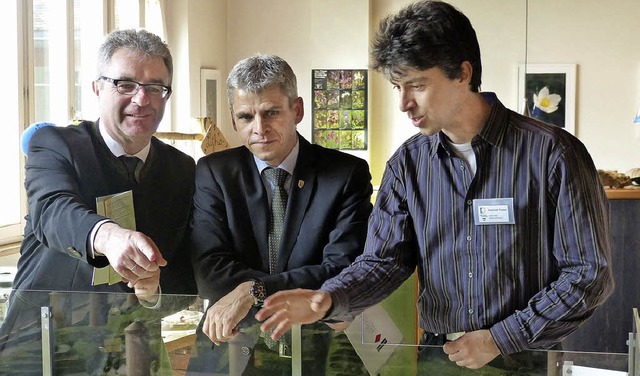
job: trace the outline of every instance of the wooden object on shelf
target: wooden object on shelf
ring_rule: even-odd
[[[606,170],[598,169],[598,174],[601,181],[604,187],[608,187],[614,189],[621,189],[631,184],[631,178],[627,175],[614,170]]]
[[[154,136],[161,139],[176,140],[192,140],[201,141],[205,138],[203,134],[195,133],[168,132],[154,132]]]
[[[640,186],[635,186],[627,186],[623,188],[617,189],[605,189],[605,192],[609,200],[616,199],[640,199]]]
[[[202,152],[206,155],[222,150],[227,149],[229,145],[226,139],[212,117],[202,117],[197,119],[203,131],[204,135],[201,145]]]

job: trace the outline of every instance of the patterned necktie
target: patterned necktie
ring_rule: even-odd
[[[135,169],[136,171],[137,166],[141,160],[137,157],[132,157],[123,155],[117,158],[121,159],[120,160],[124,165],[128,173],[128,178],[129,182],[134,183],[138,182],[137,181],[135,174]]]
[[[266,178],[274,184],[274,188],[271,205],[269,228],[269,266],[270,274],[275,274],[277,256],[283,229],[288,195],[284,187],[286,179],[289,175],[287,171],[279,168],[268,168],[263,170]]]
[[[269,268],[270,274],[275,274],[278,251],[284,226],[284,221],[288,197],[288,195],[284,187],[285,181],[289,175],[287,171],[279,168],[267,168],[263,170],[265,176],[274,186],[271,204],[269,227]],[[270,337],[272,330],[268,333],[261,333],[261,337],[263,338],[266,345],[269,349],[277,351],[281,348],[286,345],[282,337],[280,341],[275,341]]]

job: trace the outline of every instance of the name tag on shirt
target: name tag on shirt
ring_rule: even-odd
[[[473,199],[474,221],[476,225],[515,224],[513,204],[513,198],[497,198],[495,199]]]

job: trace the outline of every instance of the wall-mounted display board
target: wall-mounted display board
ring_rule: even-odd
[[[312,142],[328,148],[348,150],[367,150],[367,69],[313,69],[312,74],[313,83],[312,88],[313,107]]]

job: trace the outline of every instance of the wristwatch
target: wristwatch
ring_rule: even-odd
[[[250,288],[249,293],[253,298],[254,302],[253,306],[261,306],[266,298],[266,288],[264,282],[258,279],[252,279],[253,283]]]

